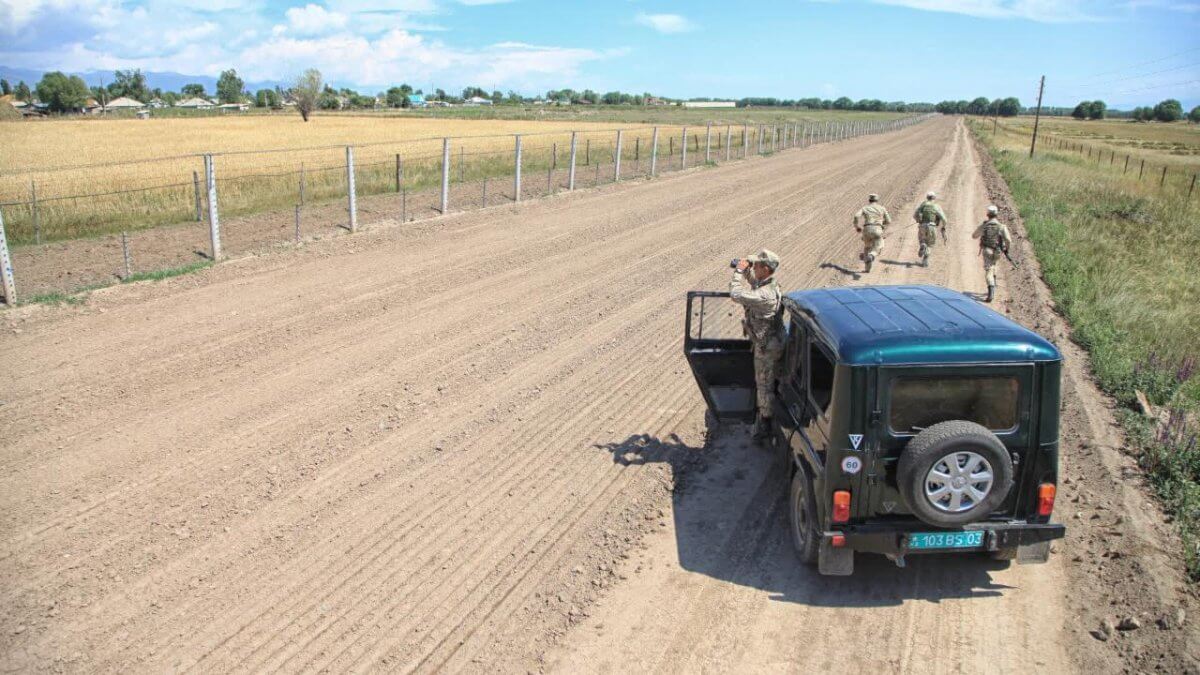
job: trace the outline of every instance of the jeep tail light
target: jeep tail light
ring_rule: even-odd
[[[1051,483],[1044,483],[1039,485],[1038,492],[1037,512],[1039,516],[1049,517],[1053,510],[1056,493],[1056,486]]]
[[[833,501],[832,522],[839,523],[849,522],[850,516],[851,495],[849,491],[843,490],[838,490],[833,493]]]
[[[845,547],[846,543],[845,535],[841,534],[835,534],[830,537],[830,543],[833,548],[841,548]]]

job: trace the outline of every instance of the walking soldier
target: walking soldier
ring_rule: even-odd
[[[761,441],[767,438],[770,428],[779,360],[783,350],[783,330],[781,306],[782,294],[773,275],[780,263],[778,256],[765,248],[757,254],[737,261],[730,283],[730,297],[736,303],[742,306],[745,312],[743,327],[753,346],[754,365],[758,413],[754,427],[754,438]]]
[[[864,246],[864,251],[859,258],[865,262],[865,271],[870,273],[874,259],[881,253],[884,242],[884,230],[891,222],[890,215],[885,207],[878,203],[878,195],[871,193],[868,197],[869,203],[858,211],[853,218],[853,223],[856,230],[861,233]],[[863,226],[859,226],[860,217],[863,221]]]
[[[987,206],[987,219],[979,225],[973,234],[973,238],[980,239],[980,252],[982,256],[987,285],[986,303],[994,300],[996,284],[995,267],[998,259],[1007,253],[1011,244],[1011,236],[1008,228],[997,220],[998,210],[996,206]]]

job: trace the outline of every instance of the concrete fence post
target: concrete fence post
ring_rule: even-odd
[[[1168,167],[1164,165],[1163,169],[1162,174],[1160,181],[1160,188],[1165,185],[1165,180],[1167,175]]]
[[[211,252],[212,260],[217,261],[222,258],[220,235],[220,230],[216,173],[214,159],[210,153],[204,156],[210,232]]]
[[[346,146],[346,154],[348,193],[349,227],[350,232],[357,232],[356,188],[353,146]]]
[[[744,124],[742,132],[742,158],[745,159],[748,155],[748,125]]]
[[[623,147],[623,139],[622,130],[618,130],[616,133],[616,145],[614,163],[614,182],[619,182],[621,171],[621,159]]]
[[[520,135],[515,135],[515,165],[514,188],[514,201],[519,203],[521,196],[521,175],[522,153],[522,139]]]
[[[706,136],[705,159],[706,164],[711,162],[711,147],[712,125],[710,121],[706,126]]]
[[[681,162],[680,169],[686,169],[687,165],[687,128],[686,126],[682,128],[681,148]]]
[[[731,125],[727,125],[725,141],[725,160],[728,162],[731,158],[731,146],[730,148],[732,138],[731,133]]]
[[[577,132],[572,132],[570,141],[569,164],[568,189],[572,191],[575,189],[576,166],[577,144]]]
[[[443,141],[442,174],[441,179],[441,188],[440,211],[442,214],[446,214],[448,210],[449,196],[449,176],[450,154],[450,139],[444,136]]]
[[[659,140],[659,131],[658,127],[654,127],[652,132],[651,149],[650,174],[652,177],[656,175]]]
[[[11,307],[15,305],[17,301],[15,285],[15,281],[11,259],[7,243],[2,212],[0,212],[0,283],[2,287],[5,304]]]

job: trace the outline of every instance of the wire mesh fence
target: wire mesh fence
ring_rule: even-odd
[[[232,152],[169,157],[142,161],[59,167],[0,175],[0,214],[11,252],[11,267],[27,298],[46,293],[66,293],[153,273],[168,274],[229,255],[319,238],[384,221],[409,222],[450,212],[484,208],[622,181],[632,180],[909,126],[926,116],[887,121],[829,122],[815,124],[664,126],[491,136],[447,137],[356,145]]]

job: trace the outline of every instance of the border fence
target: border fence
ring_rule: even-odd
[[[74,292],[157,274],[164,276],[240,253],[348,232],[381,220],[409,222],[439,215],[522,201],[556,193],[641,178],[908,127],[931,116],[923,115],[891,120],[832,121],[745,125],[649,126],[483,136],[438,137],[393,142],[184,155],[138,161],[29,169],[0,175],[0,260],[5,304],[16,304],[18,281],[24,298]]]

